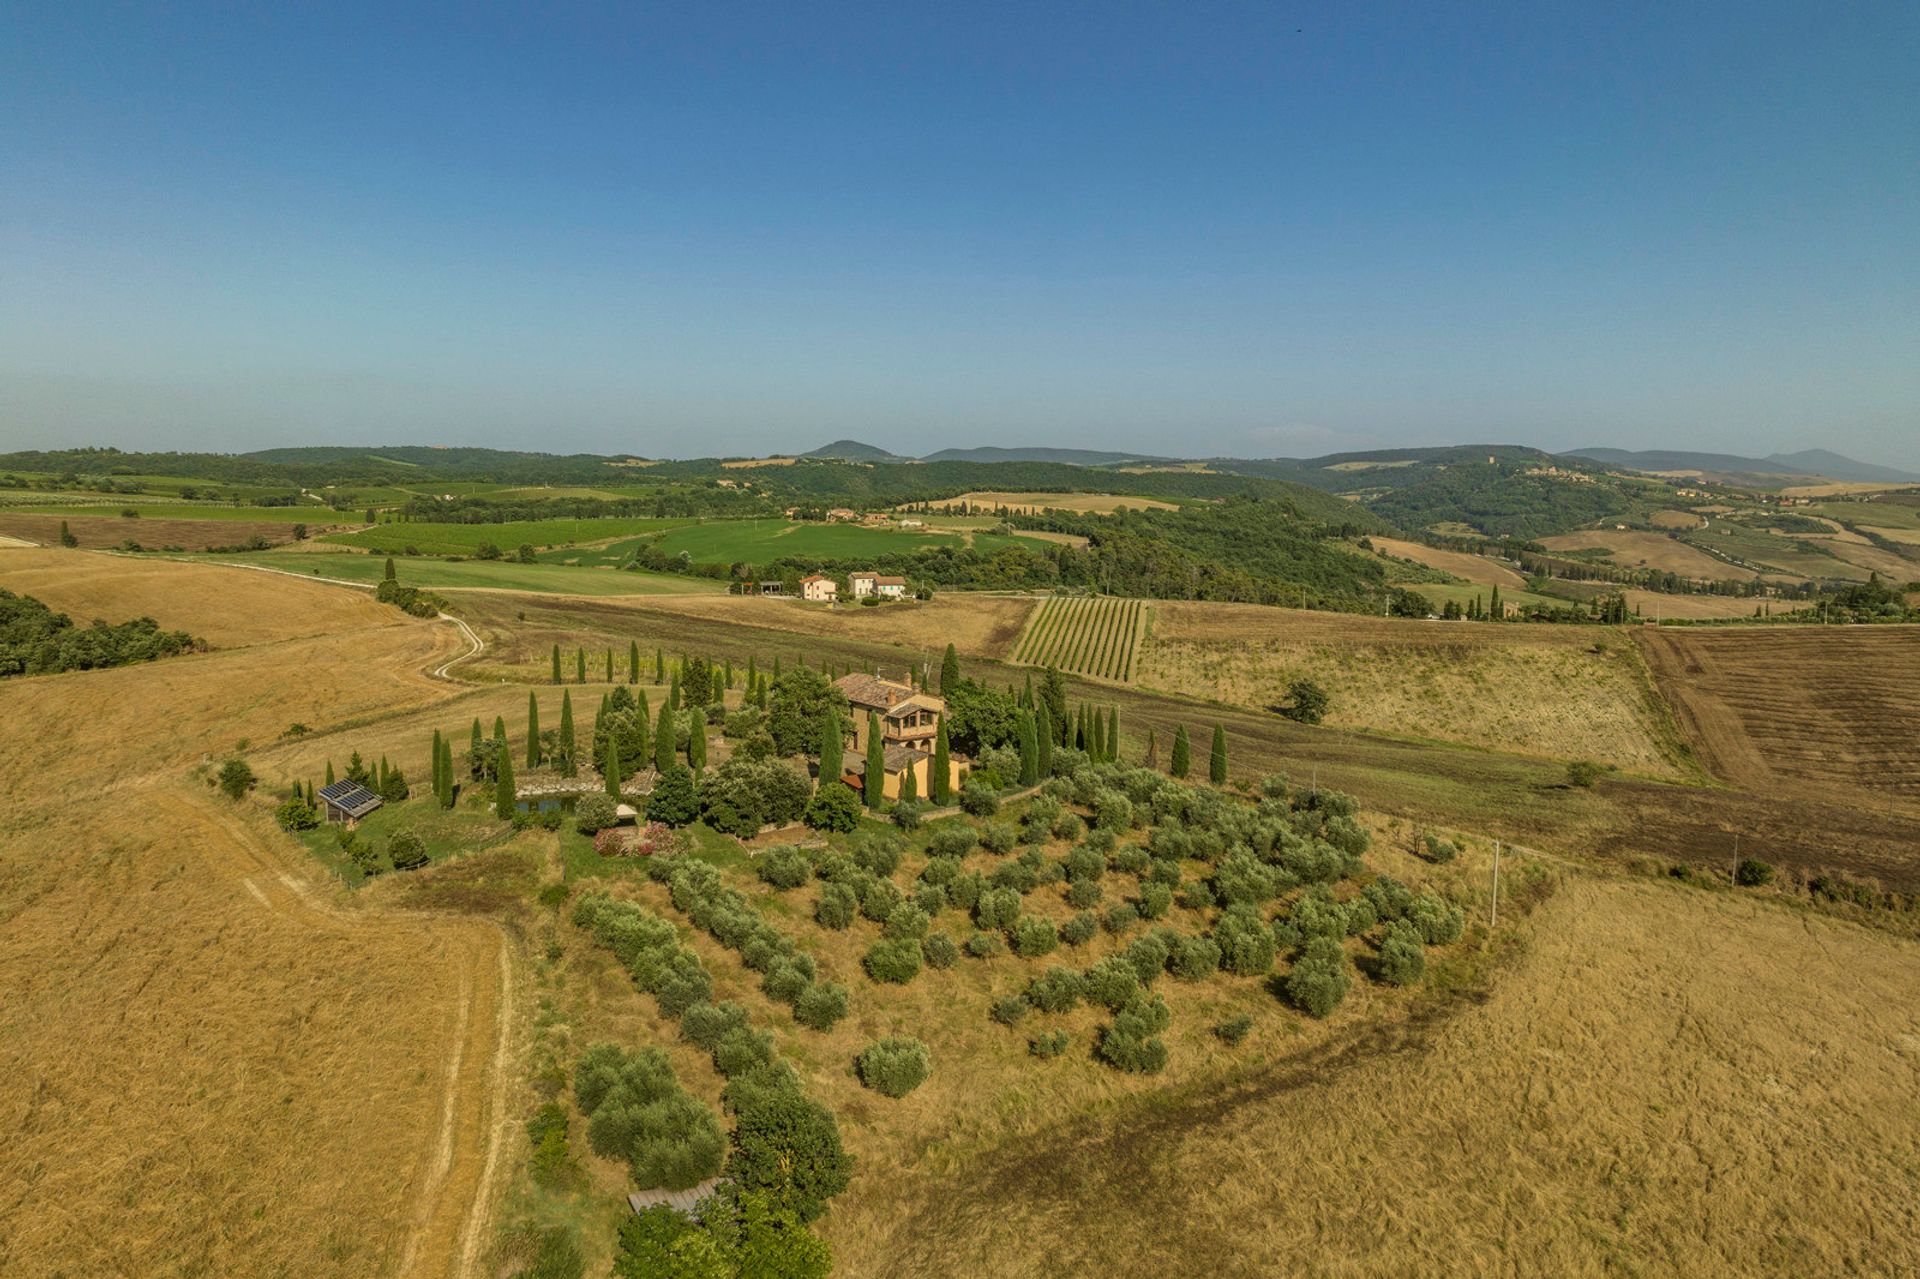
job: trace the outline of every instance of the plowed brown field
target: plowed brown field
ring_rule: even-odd
[[[1728,631],[1636,630],[1635,637],[1706,767],[1726,781],[1763,793],[1920,808],[1920,627],[1800,627]]]

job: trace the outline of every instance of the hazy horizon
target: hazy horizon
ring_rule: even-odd
[[[1920,36],[1920,11],[1767,4],[1723,13],[1553,5],[1493,15],[1411,5],[1388,14],[1225,4],[1172,10],[1130,4],[1070,14],[1010,6],[915,14],[884,7],[805,16],[777,8],[412,15],[346,5],[311,14],[10,11],[0,28],[0,450],[84,445],[237,452],[273,446],[412,442],[660,456],[765,455],[853,437],[909,455],[980,445],[1117,449],[1176,456],[1270,457],[1464,442],[1766,454],[1824,447],[1865,461],[1920,471],[1920,104],[1905,57]]]

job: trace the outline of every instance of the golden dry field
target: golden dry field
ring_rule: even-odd
[[[1760,600],[1734,596],[1665,594],[1634,588],[1621,591],[1630,609],[1639,609],[1638,615],[1647,619],[1680,619],[1751,618],[1756,605],[1765,604],[1773,616],[1804,610],[1808,605],[1802,601],[1784,599]]]
[[[1656,777],[1683,776],[1661,707],[1631,646],[1614,630],[1385,619],[1231,604],[1158,602],[1133,677],[1142,686],[1249,707],[1281,705],[1291,679],[1311,677],[1331,693],[1328,724],[1386,734],[1461,742],[1490,749],[1563,759],[1586,758]]]
[[[1649,520],[1656,528],[1686,530],[1700,527],[1704,523],[1703,516],[1691,511],[1662,510],[1653,512]]]
[[[1911,483],[1863,482],[1835,482],[1786,487],[1781,490],[1782,495],[1796,497],[1815,497],[1842,496],[1863,493],[1891,491],[1920,488],[1920,484]]]
[[[1097,493],[1067,493],[988,491],[971,491],[939,501],[935,506],[942,506],[952,503],[967,503],[977,506],[1006,507],[1016,512],[1031,512],[1048,509],[1088,513],[1107,514],[1123,509],[1176,509],[1176,504],[1151,498]]]
[[[1728,563],[1666,535],[1643,531],[1604,529],[1582,531],[1541,538],[1540,543],[1550,549],[1562,551],[1604,548],[1611,551],[1610,560],[1623,567],[1652,569],[1704,580],[1743,580],[1759,576],[1755,572]]]
[[[1418,543],[1377,536],[1369,538],[1375,548],[1389,556],[1414,561],[1454,575],[1467,581],[1492,586],[1520,589],[1526,587],[1527,579],[1521,573],[1487,557],[1431,547]]]
[[[1668,884],[1574,876],[1520,925],[1520,941],[1481,997],[1433,1003],[1424,1015],[1341,1028],[1225,1085],[1124,1102],[1094,1123],[1078,1115],[851,1204],[832,1232],[847,1274],[880,1276],[1154,1274],[1374,1276],[1433,1275],[1895,1275],[1920,1269],[1920,1010],[1920,945],[1837,921]]]
[[[65,552],[0,555],[0,587],[32,591],[83,617],[163,613],[168,596],[179,596],[168,620],[235,648],[110,670],[11,679],[0,685],[0,774],[11,780],[0,816],[0,1110],[0,1271],[8,1275],[470,1275],[490,1242],[488,1209],[498,1180],[509,1017],[505,945],[494,924],[353,901],[266,819],[264,802],[233,803],[208,787],[202,763],[222,760],[244,739],[267,743],[296,721],[323,733],[333,726],[447,698],[453,689],[421,673],[460,647],[455,629],[385,611],[372,621],[366,596],[271,575]]]
[[[114,514],[76,514],[67,516],[0,511],[0,534],[44,546],[57,546],[63,521],[82,549],[117,548],[130,539],[152,551],[171,546],[191,552],[211,547],[243,545],[256,536],[275,544],[293,542],[293,524],[283,521],[203,520],[153,517],[127,518]],[[315,535],[332,526],[317,518],[312,526]]]
[[[1637,630],[1634,637],[1704,764],[1723,780],[1758,791],[1920,806],[1920,628],[1909,626],[1828,627],[1796,626],[1731,631]]]

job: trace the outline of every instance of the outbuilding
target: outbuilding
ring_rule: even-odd
[[[318,792],[325,822],[355,826],[358,821],[382,806],[384,801],[379,795],[357,781],[342,780],[325,787]]]

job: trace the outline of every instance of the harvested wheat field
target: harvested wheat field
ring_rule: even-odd
[[[1148,639],[1134,668],[1136,684],[1244,706],[1269,707],[1285,702],[1287,685],[1295,678],[1311,677],[1332,695],[1328,724],[1389,734],[1451,741],[1559,759],[1587,758],[1657,777],[1682,775],[1664,713],[1632,648],[1614,630],[1372,618],[1228,604],[1166,602],[1155,604]]]
[[[1742,788],[1771,793],[1920,806],[1920,629],[1912,627],[1790,627],[1732,631],[1636,630],[1636,640],[1706,768]]]
[[[218,581],[180,622],[244,647],[107,670],[11,679],[0,685],[0,775],[35,783],[9,787],[0,815],[0,1118],[13,1138],[0,1146],[0,1271],[10,1275],[447,1275],[471,1273],[483,1247],[496,1178],[509,997],[501,932],[480,920],[356,907],[266,820],[264,804],[235,804],[208,786],[204,761],[221,761],[243,739],[267,742],[296,721],[318,729],[446,697],[451,690],[421,672],[460,647],[454,628],[398,615],[352,628],[367,599],[276,576],[63,553],[68,608],[122,591],[156,600]],[[54,588],[11,571],[14,555],[0,559],[0,586]]]
[[[47,546],[58,545],[61,524],[65,523],[81,548],[98,549],[119,547],[131,539],[150,551],[165,548],[196,551],[214,547],[243,545],[256,536],[274,544],[293,541],[293,524],[283,521],[201,520],[151,517],[127,518],[116,514],[72,515],[33,514],[0,510],[0,533]],[[315,522],[316,533],[329,526]]]
[[[1751,618],[1756,607],[1765,606],[1772,615],[1780,615],[1808,608],[1804,601],[1784,599],[1765,600],[1734,596],[1666,594],[1634,588],[1621,591],[1630,609],[1635,609],[1640,617],[1647,619],[1682,619]]]
[[[973,491],[939,501],[936,506],[965,503],[975,506],[1005,507],[1015,512],[1035,512],[1046,509],[1099,514],[1109,514],[1122,509],[1176,509],[1176,504],[1151,498],[1098,493],[1068,493],[989,491]],[[918,504],[910,504],[896,509],[907,510]]]
[[[186,630],[216,647],[251,644],[400,623],[396,610],[375,603],[370,592],[349,591],[285,575],[264,596],[248,589],[259,573],[232,567],[60,550],[41,550],[0,556],[0,587],[33,596],[83,626],[98,616],[113,623],[140,616],[152,617],[162,628]],[[263,601],[260,607],[249,607],[251,599]]]
[[[1603,549],[1611,552],[1607,559],[1621,567],[1648,568],[1703,580],[1744,580],[1758,577],[1757,573],[1722,561],[1692,546],[1666,535],[1642,531],[1605,529],[1584,531],[1541,538],[1541,544],[1555,551]]]
[[[1520,589],[1526,587],[1527,579],[1521,573],[1488,557],[1440,549],[1402,540],[1375,536],[1370,539],[1375,549],[1389,556],[1413,561],[1451,574],[1467,581],[1492,586]]]
[[[1568,882],[1523,925],[1525,942],[1481,1001],[1462,999],[1385,1028],[1360,1029],[1223,1087],[1123,1107],[1096,1123],[1078,1117],[934,1175],[898,1182],[888,1202],[854,1201],[832,1232],[847,1275],[1205,1274],[1234,1276],[1902,1274],[1920,1269],[1920,1129],[1911,1118],[1920,1111],[1920,946],[1843,923],[1666,884],[1578,877]]]

